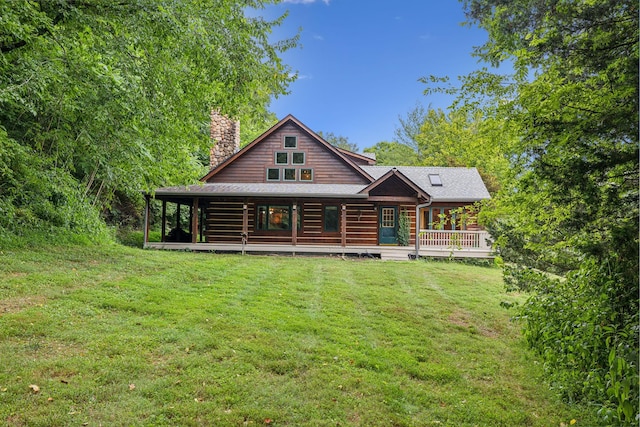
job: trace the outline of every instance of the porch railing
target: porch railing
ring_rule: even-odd
[[[474,249],[489,250],[491,247],[487,242],[490,236],[487,231],[470,231],[448,230],[434,230],[424,229],[420,231],[420,247],[442,248],[461,249]]]

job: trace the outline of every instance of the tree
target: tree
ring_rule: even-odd
[[[358,147],[356,143],[349,142],[347,137],[335,135],[333,132],[323,133],[322,131],[318,131],[317,134],[326,141],[332,145],[339,148],[350,151],[355,153],[358,152]]]
[[[376,164],[390,166],[410,166],[419,165],[418,153],[412,148],[402,143],[394,141],[390,142],[386,141],[382,141],[371,147],[365,148],[364,152],[376,154]]]
[[[267,109],[271,96],[285,93],[292,78],[278,55],[295,44],[295,39],[272,44],[268,39],[270,32],[284,17],[272,22],[245,16],[246,7],[258,7],[265,2],[223,0],[164,2],[149,0],[108,1],[102,0],[44,0],[32,1],[0,2],[0,111],[1,138],[16,149],[7,155],[0,154],[2,200],[10,215],[0,215],[0,228],[15,228],[21,224],[39,227],[56,226],[70,228],[81,227],[82,216],[73,219],[71,212],[88,212],[108,208],[116,192],[134,200],[141,200],[140,190],[193,181],[203,172],[200,153],[208,149],[208,113],[212,106],[244,121],[257,122],[270,119]]]
[[[378,163],[388,165],[413,165],[455,167],[476,167],[492,195],[501,188],[501,183],[510,179],[510,169],[507,154],[515,139],[515,130],[509,123],[494,117],[487,117],[482,110],[451,109],[449,113],[431,108],[425,109],[418,105],[414,110],[410,111],[405,118],[400,117],[400,127],[395,131],[399,142],[382,142],[364,150],[375,153]]]
[[[544,0],[464,0],[468,19],[488,31],[490,40],[475,53],[495,66],[508,59],[516,70],[512,76],[495,76],[484,70],[463,78],[457,103],[468,108],[482,108],[519,126],[520,140],[510,156],[517,178],[499,197],[491,227],[503,257],[510,264],[505,278],[508,283],[534,292],[522,311],[526,324],[526,335],[531,345],[543,355],[550,382],[568,398],[587,400],[601,405],[600,415],[608,422],[633,423],[638,415],[638,105],[638,3],[633,1],[602,0],[597,2]],[[566,279],[559,281],[538,272],[537,268],[561,274]]]

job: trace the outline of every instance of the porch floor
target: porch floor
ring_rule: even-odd
[[[415,246],[332,246],[310,245],[284,245],[246,244],[244,248],[239,244],[217,243],[194,243],[154,242],[147,242],[144,247],[150,249],[179,250],[202,251],[226,253],[240,253],[259,254],[315,255],[329,255],[352,256],[367,258],[378,258],[385,260],[405,261],[415,257]],[[457,249],[433,247],[420,247],[420,257],[461,258],[494,258],[489,249]]]

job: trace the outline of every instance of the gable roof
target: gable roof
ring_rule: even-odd
[[[357,153],[338,147],[336,147],[340,152],[346,156],[351,159],[356,163],[360,165],[375,165],[376,157],[375,153]]]
[[[429,167],[407,166],[397,166],[395,169],[429,195],[430,195],[433,202],[473,202],[485,199],[489,199],[490,195],[479,173],[476,168],[450,167]],[[376,181],[389,173],[395,167],[387,166],[360,166],[369,174],[373,177]],[[433,186],[428,175],[439,175],[442,183],[442,186]]]
[[[395,167],[392,168],[381,166],[376,168],[376,172],[386,169],[388,171],[381,176],[376,178],[374,182],[361,191],[364,193],[369,193],[382,186],[394,178],[400,181],[401,185],[402,185],[414,192],[416,196],[425,200],[429,200],[431,199],[430,195],[426,192],[418,185]]]
[[[321,145],[325,147],[330,152],[340,161],[344,163],[354,170],[358,175],[360,175],[371,183],[374,179],[357,164],[352,160],[351,156],[346,154],[340,149],[333,146],[293,116],[289,114],[249,144],[225,160],[219,165],[208,172],[200,181],[205,182],[212,178],[238,158],[244,155],[257,145],[284,126],[289,123],[292,123],[308,134]]]

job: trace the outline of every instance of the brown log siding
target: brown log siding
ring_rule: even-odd
[[[266,175],[267,168],[277,168],[281,170],[285,168],[304,169],[313,169],[313,183],[322,184],[368,184],[367,180],[362,176],[356,173],[353,168],[345,163],[325,147],[295,125],[289,123],[281,129],[268,137],[263,141],[250,149],[246,154],[238,158],[211,178],[210,182],[248,183],[267,182]],[[283,140],[285,135],[298,136],[298,145],[296,149],[284,149]],[[275,152],[289,152],[289,165],[275,165]],[[305,152],[305,165],[291,165],[291,156],[293,152]]]
[[[244,202],[240,200],[205,201],[202,206],[206,206],[205,234],[207,243],[241,243],[241,234],[243,230],[243,208]],[[342,237],[340,231],[334,232],[324,232],[324,206],[338,206],[340,214],[343,201],[336,200],[316,201],[309,201],[298,201],[298,213],[301,217],[301,227],[298,231],[297,238],[297,245],[340,245]],[[378,245],[378,218],[379,208],[375,203],[358,202],[352,203],[346,202],[346,245]],[[292,244],[291,231],[263,231],[255,229],[255,221],[256,209],[258,205],[293,205],[293,200],[274,200],[254,201],[247,203],[248,225],[248,241],[252,243],[279,244]],[[398,207],[398,213],[405,212],[409,216],[411,223],[411,245],[415,243],[415,205],[403,204]]]

